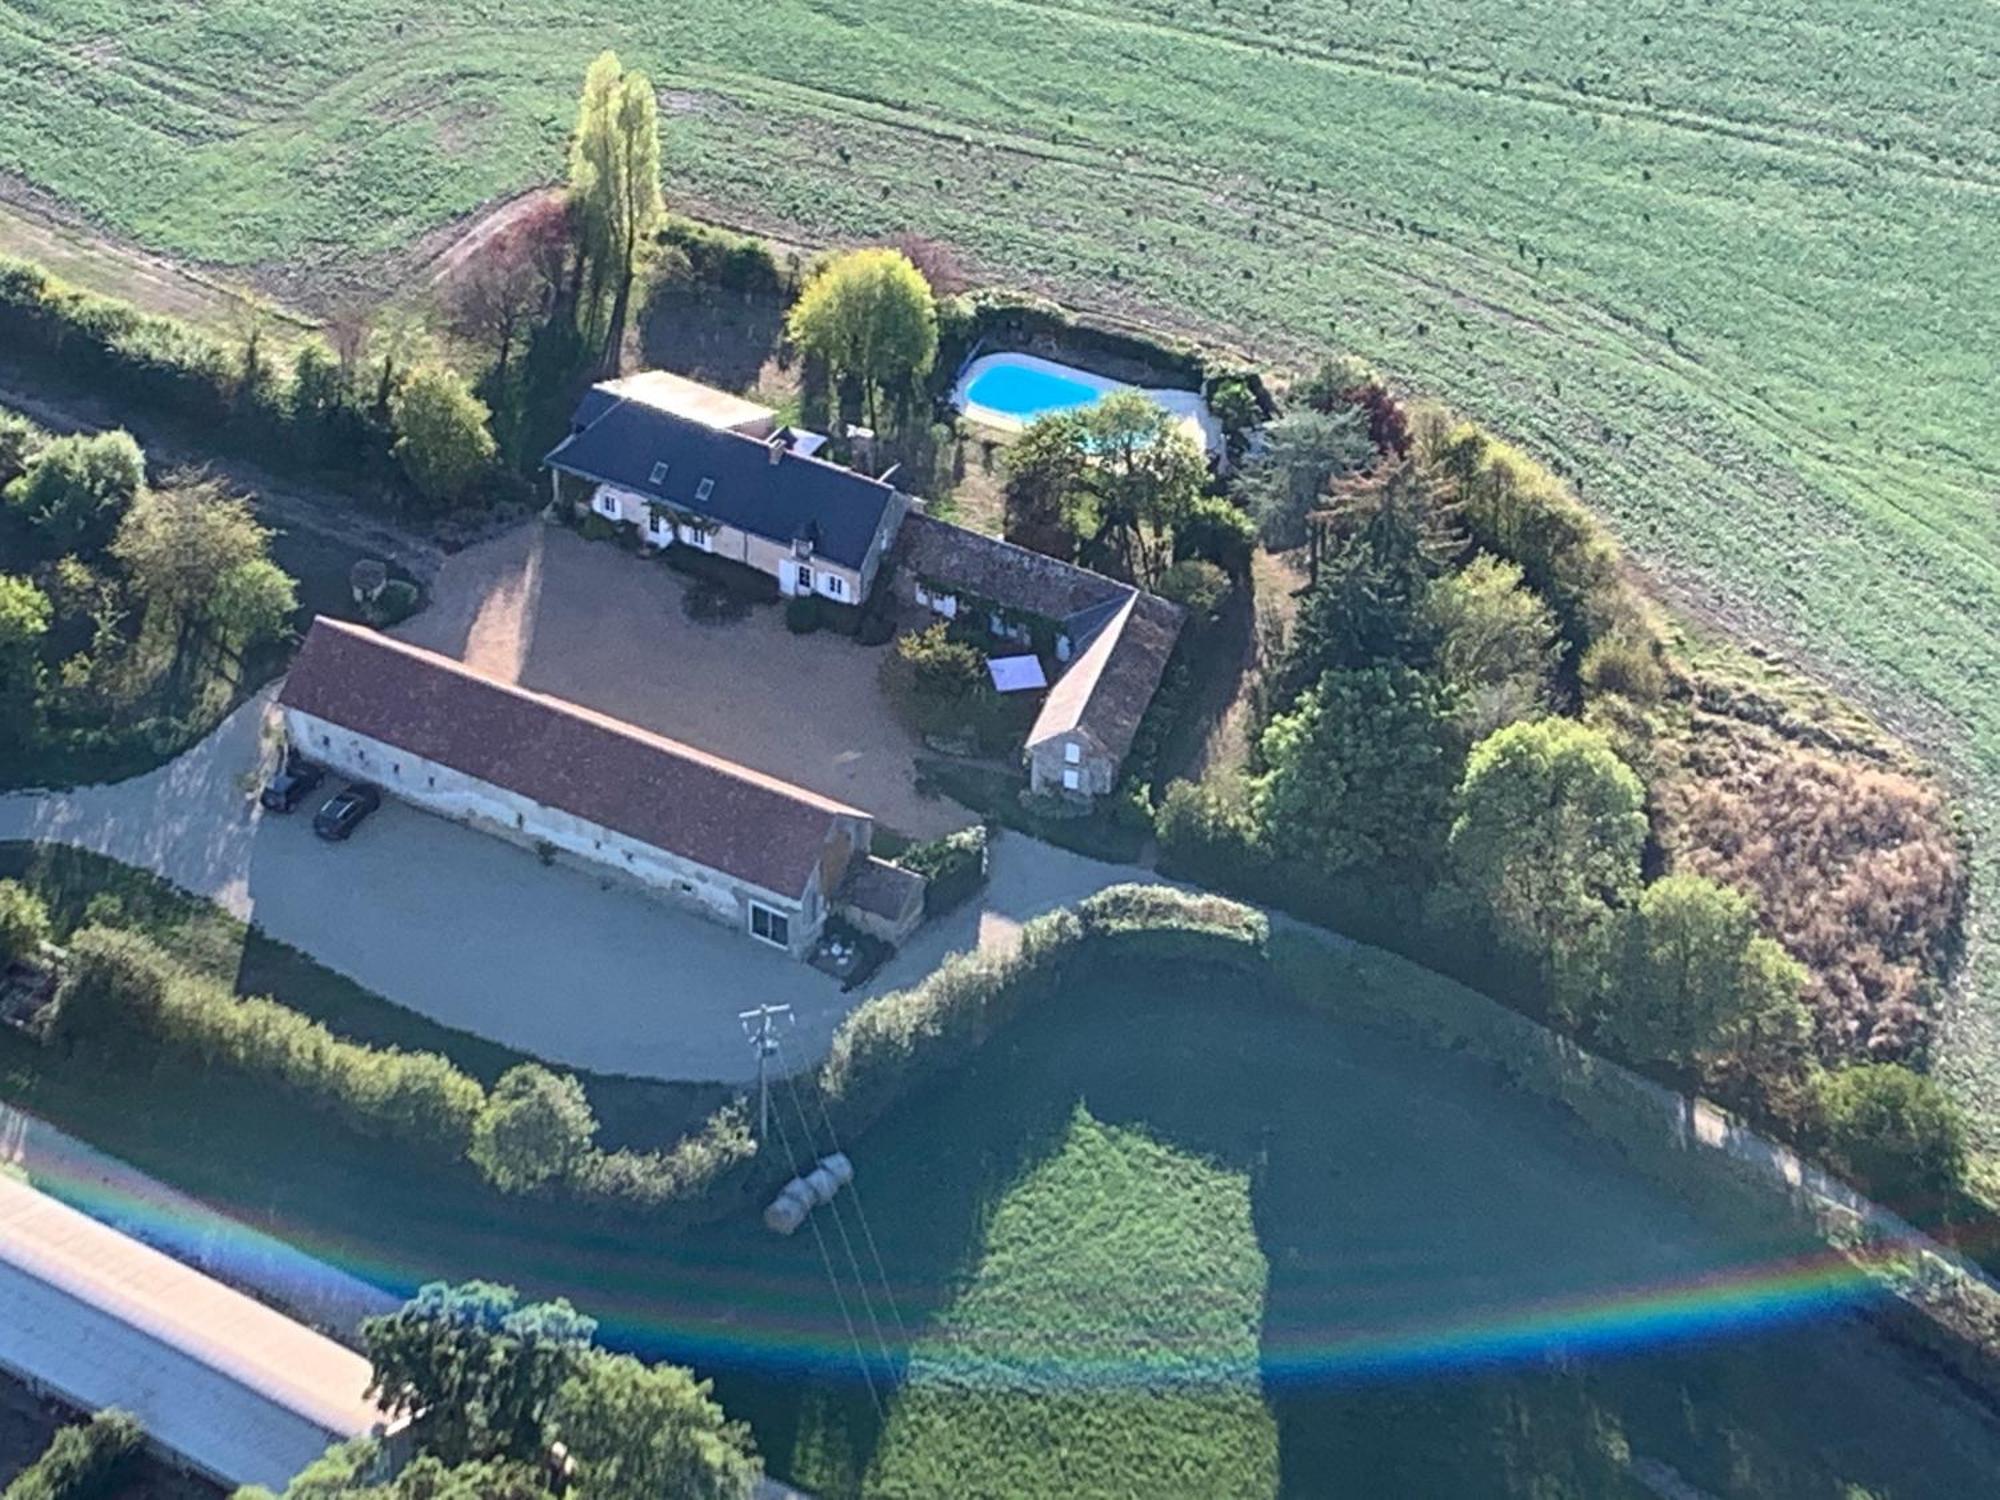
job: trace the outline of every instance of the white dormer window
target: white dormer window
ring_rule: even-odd
[[[656,487],[664,483],[669,470],[669,465],[665,462],[656,462],[651,469],[649,482]]]
[[[1074,766],[1081,764],[1081,746],[1075,742],[1066,742],[1064,748],[1064,759],[1066,764]]]
[[[714,481],[712,477],[704,477],[698,484],[694,498],[697,503],[704,502],[710,498],[714,488]]]

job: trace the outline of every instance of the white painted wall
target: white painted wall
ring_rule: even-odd
[[[544,841],[573,859],[623,876],[650,893],[748,933],[751,900],[787,916],[791,927],[791,951],[798,957],[809,951],[825,920],[825,901],[817,866],[804,892],[787,895],[767,890],[502,788],[288,707],[283,712],[289,744],[306,758],[350,778],[369,781],[400,800],[528,847]]]

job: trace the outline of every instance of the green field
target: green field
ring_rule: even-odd
[[[553,174],[583,61],[612,44],[668,89],[666,160],[672,202],[820,240],[914,227],[946,238],[998,275],[1290,357],[1343,346],[1456,403],[1568,468],[1646,562],[1726,621],[1792,646],[1942,754],[1970,790],[1985,908],[2000,891],[2000,430],[1988,403],[2000,355],[1999,11],[1990,5],[1739,2],[1695,12],[1463,0],[1359,8],[1276,0],[1254,11],[1186,0],[878,0],[734,9],[706,0],[655,8],[623,0],[582,11],[535,0],[428,8],[400,0],[188,6],[155,0],[0,2],[0,173],[12,172],[112,230],[184,257],[349,276],[485,200]],[[1944,1069],[2000,1125],[2000,994],[1987,978],[1986,1003],[1952,1029]]]

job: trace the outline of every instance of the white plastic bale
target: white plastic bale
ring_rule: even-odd
[[[854,1167],[849,1157],[844,1153],[837,1152],[821,1159],[819,1166],[831,1174],[839,1185],[844,1186],[851,1184],[854,1179]]]
[[[803,1224],[810,1210],[810,1203],[791,1193],[789,1184],[771,1203],[764,1212],[763,1221],[767,1228],[782,1235],[791,1235]]]
[[[830,1203],[839,1190],[841,1184],[834,1174],[822,1166],[807,1174],[804,1181],[816,1204]]]

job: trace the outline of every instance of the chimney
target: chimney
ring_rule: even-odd
[[[789,443],[787,434],[782,431],[773,435],[766,440],[768,462],[772,465],[777,465],[788,449]]]

